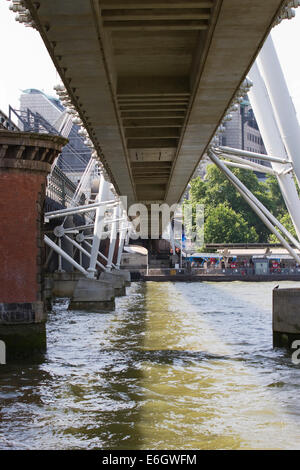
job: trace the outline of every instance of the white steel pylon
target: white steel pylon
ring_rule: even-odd
[[[108,200],[109,190],[109,184],[105,180],[103,175],[101,175],[100,180],[99,191],[97,199],[98,204],[104,202],[104,205],[97,207],[96,212],[94,226],[93,242],[91,251],[90,264],[88,269],[89,275],[88,277],[95,278],[97,273],[96,266],[98,255],[102,234],[104,227],[104,219],[105,215],[106,207],[105,201]]]
[[[271,162],[272,167],[276,172],[279,185],[294,226],[300,241],[300,202],[296,186],[293,177],[293,168],[295,171],[295,162],[300,163],[300,155],[288,153],[285,146],[285,142],[292,140],[287,134],[283,134],[283,128],[278,126],[278,119],[276,119],[276,112],[275,103],[271,101],[266,83],[261,72],[261,61],[258,59],[250,71],[249,75],[254,84],[252,89],[249,92],[249,98],[268,154],[275,155],[284,159],[288,160],[289,164],[288,166],[276,161]],[[290,112],[289,119],[285,126],[291,124],[294,132],[297,128],[300,137],[300,130],[294,108]],[[268,68],[266,63],[264,67],[265,72]],[[276,51],[272,48],[272,53],[276,55]],[[269,44],[272,39],[267,40],[269,50]],[[294,155],[292,160],[291,155]]]
[[[294,173],[300,186],[300,128],[295,110],[271,36],[269,35],[255,63],[249,73],[249,78],[244,81],[240,91],[240,96],[236,97],[231,107],[231,111],[236,111],[233,106],[242,99],[247,93],[257,121],[268,155],[263,155],[238,149],[219,146],[215,137],[208,153],[211,159],[227,177],[266,225],[277,237],[299,264],[299,254],[291,247],[290,242],[299,250],[300,244],[236,177],[226,166],[232,166],[275,175],[294,226],[299,240],[300,240],[300,201],[294,178]],[[295,13],[292,8],[300,6],[300,1],[287,2],[283,8],[281,16],[275,21],[276,25],[285,18],[290,19],[294,17]],[[257,159],[270,161],[271,169],[252,161]],[[227,161],[221,161],[220,157],[227,158]],[[222,124],[217,131],[222,132]],[[283,238],[282,234],[288,239],[289,243]],[[224,121],[230,116],[224,117]]]

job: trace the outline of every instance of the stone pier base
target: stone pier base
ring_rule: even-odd
[[[6,351],[6,360],[8,364],[13,359],[24,359],[31,357],[35,354],[44,353],[47,347],[46,334],[46,328],[45,323],[40,324],[36,323],[37,324],[19,325],[10,326],[2,325],[0,327],[0,340],[5,343]]]
[[[44,304],[41,300],[36,302],[9,303],[0,302],[0,328],[4,325],[13,325],[24,324],[41,323],[45,322],[47,318],[46,312],[44,308]]]
[[[114,271],[108,272],[104,271],[106,272],[102,272],[100,276],[100,280],[105,281],[111,285],[113,287],[115,296],[121,296],[126,295],[126,288],[125,281],[123,277],[124,276],[119,275],[119,271]]]
[[[45,276],[44,281],[44,296],[45,307],[47,311],[51,311],[52,310],[52,306],[53,288],[53,280],[50,278],[46,278]]]
[[[129,271],[125,270],[118,270],[114,271],[113,269],[112,273],[114,273],[121,277],[124,281],[125,282],[125,286],[129,286],[131,283],[131,275]]]
[[[67,297],[71,298],[73,296],[75,288],[77,284],[80,279],[84,278],[84,275],[81,273],[73,272],[69,273],[65,272],[56,272],[48,275],[47,277],[52,279],[53,283],[53,287],[52,292],[53,297]]]
[[[100,280],[96,280],[83,278],[78,281],[73,294],[69,307],[70,310],[81,310],[95,312],[102,312],[114,310],[115,306],[114,295],[114,290],[111,285],[107,282]]]
[[[273,291],[273,347],[282,347],[291,348],[294,341],[300,339],[300,288],[280,289],[275,288]]]
[[[114,289],[115,297],[121,297],[126,295],[126,287],[124,284],[124,286],[119,288],[115,287]]]
[[[47,317],[43,302],[29,302],[25,303],[0,303],[0,340],[5,342],[7,362],[14,358],[24,358],[36,352],[44,352],[46,349],[46,334],[45,323]]]

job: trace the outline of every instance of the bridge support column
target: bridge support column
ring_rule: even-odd
[[[80,310],[96,312],[102,312],[114,310],[115,306],[114,296],[115,294],[113,286],[104,280],[98,280],[87,278],[81,278],[78,282],[75,288],[69,307],[72,310]]]
[[[49,293],[49,297],[54,298],[71,298],[73,295],[76,286],[79,280],[85,276],[79,272],[63,273],[55,272],[51,274],[47,274],[46,280],[51,286],[51,293]]]
[[[112,272],[113,274],[117,274],[117,276],[124,280],[125,286],[130,286],[131,282],[131,276],[129,271],[127,270],[119,269],[121,270],[113,271]]]
[[[97,208],[95,218],[94,231],[93,238],[93,242],[91,250],[90,265],[88,269],[88,277],[95,280],[97,273],[96,267],[101,239],[102,234],[104,226],[104,219],[106,208],[105,204]],[[105,180],[103,175],[101,175],[98,197],[96,202],[102,202],[107,200],[109,191],[109,184]]]
[[[119,239],[119,243],[117,259],[116,267],[119,269],[120,267],[122,254],[123,252],[125,241],[128,229],[126,215],[125,211],[123,211],[123,220],[120,227],[121,227],[121,230]]]
[[[107,266],[107,268],[110,272],[113,266],[113,260],[114,256],[117,237],[117,224],[118,226],[117,217],[118,219],[120,213],[119,206],[114,207],[113,216],[114,222],[112,223],[111,230],[110,241],[108,257]]]
[[[65,143],[65,139],[55,136],[4,131],[0,131],[0,242],[1,246],[0,257],[0,339],[6,343],[7,355],[8,359],[14,355],[23,355],[33,350],[44,349],[46,345],[45,323],[46,319],[46,312],[43,294],[44,289],[42,272],[43,254],[42,228],[43,224],[43,209],[47,174],[51,169],[51,165]]]
[[[300,288],[282,289],[275,288],[273,291],[273,347],[284,347],[291,348],[293,341],[300,340]]]
[[[119,271],[113,271],[109,272],[105,271],[101,273],[100,278],[101,281],[105,281],[109,283],[111,283],[110,284],[114,290],[115,296],[121,296],[126,295],[126,280]]]

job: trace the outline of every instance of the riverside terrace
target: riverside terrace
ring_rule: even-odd
[[[209,280],[222,282],[239,280],[246,281],[300,280],[300,267],[284,248],[280,248],[280,245],[258,244],[252,246],[248,245],[243,248],[242,244],[232,245],[218,245],[213,248],[219,247],[216,253],[193,253],[185,255],[181,258],[177,256],[175,267],[173,263],[175,259],[159,259],[159,256],[149,258],[144,248],[144,260],[141,254],[141,247],[131,246],[127,253],[122,254],[122,266],[130,271],[132,278],[137,279],[159,281],[205,281]],[[167,267],[170,262],[173,267]],[[137,260],[140,264],[138,267]]]

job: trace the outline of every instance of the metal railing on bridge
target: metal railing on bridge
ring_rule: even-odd
[[[18,131],[20,130],[13,122],[4,112],[0,110],[0,129],[8,130],[13,131]]]
[[[77,131],[72,124],[68,132],[69,141],[62,152],[47,178],[46,196],[51,200],[65,207],[72,205],[73,199],[78,185],[68,177],[65,172],[69,175],[75,173],[79,176],[83,173],[90,159],[91,152],[86,146],[80,145],[76,147],[76,141],[73,139],[79,139],[81,144],[83,139],[77,135]],[[21,127],[24,132],[43,133],[58,135],[62,133],[53,126],[40,114],[32,111],[28,108],[25,110],[17,110],[9,106],[9,117],[5,117],[10,124],[10,127],[14,126],[14,130],[20,130]],[[70,165],[67,160],[71,155],[76,164]],[[78,202],[83,205],[86,197],[82,194]],[[20,128],[14,125],[12,119],[13,117],[17,119],[19,124]]]
[[[54,166],[51,173],[47,178],[46,196],[53,201],[54,201],[65,207],[69,207],[72,203],[77,186],[72,182],[58,166]],[[84,195],[82,195],[79,202],[81,205],[85,203],[85,199]]]
[[[13,117],[17,118],[20,127],[24,132],[43,133],[57,135],[61,135],[69,139],[69,141],[58,158],[57,162],[57,166],[71,177],[76,174],[79,180],[82,173],[83,173],[91,157],[91,151],[84,143],[84,138],[78,134],[78,127],[71,122],[71,118],[69,115],[70,125],[58,130],[50,123],[38,112],[34,112],[28,108],[25,110],[17,110],[9,106],[9,118],[11,121]],[[67,128],[67,132],[63,131]]]

